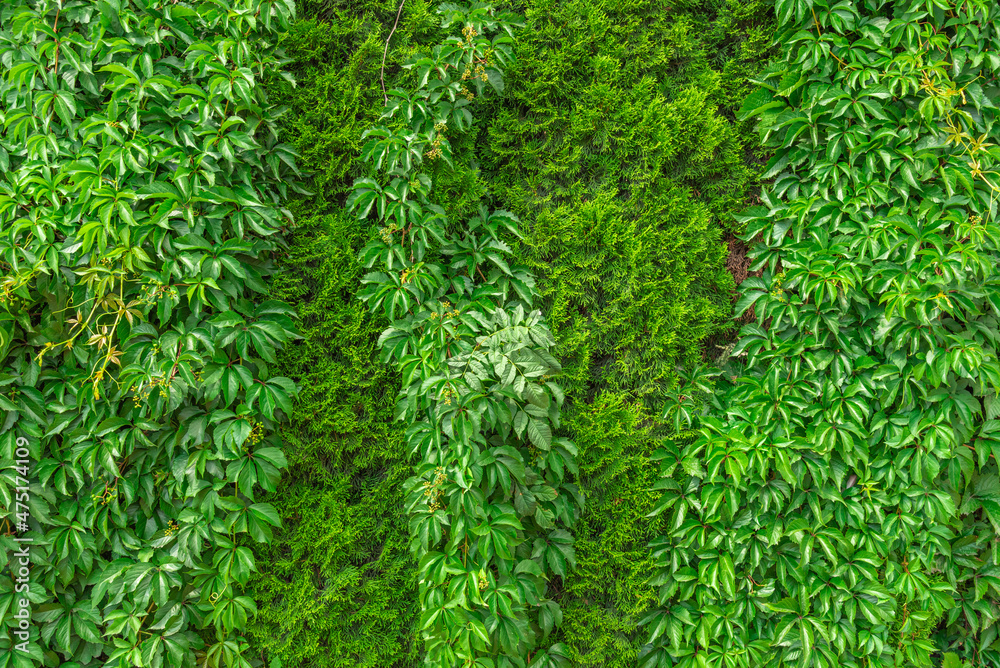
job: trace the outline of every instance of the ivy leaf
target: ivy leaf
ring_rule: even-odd
[[[753,117],[758,116],[767,111],[785,106],[785,102],[777,99],[772,91],[764,89],[760,89],[747,97],[737,114],[738,120],[743,121]]]
[[[530,419],[527,423],[527,434],[532,444],[536,447],[542,450],[547,450],[551,447],[552,441],[552,434],[549,425],[545,422],[535,419]]]

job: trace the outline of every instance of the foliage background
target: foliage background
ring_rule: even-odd
[[[734,332],[731,323],[734,282],[726,267],[734,225],[730,215],[752,201],[762,161],[751,123],[736,123],[734,113],[751,87],[747,81],[769,58],[774,22],[768,0],[647,2],[533,0],[506,4],[527,19],[518,34],[517,63],[506,72],[506,94],[476,116],[487,120],[455,144],[456,154],[475,155],[449,186],[457,202],[474,202],[484,190],[530,226],[519,256],[534,268],[565,369],[564,431],[582,449],[579,460],[589,505],[575,532],[578,567],[562,586],[563,638],[573,650],[576,665],[634,666],[641,641],[636,620],[656,601],[645,581],[652,568],[647,543],[660,532],[659,521],[645,518],[656,498],[650,490],[659,470],[648,458],[668,429],[657,419],[676,364],[695,362]],[[361,277],[355,253],[369,238],[368,226],[344,214],[342,206],[353,177],[360,176],[359,139],[382,105],[379,71],[384,45],[399,8],[394,2],[322,0],[298,3],[298,21],[284,43],[298,87],[272,81],[270,95],[290,105],[285,130],[302,154],[300,166],[314,173],[313,194],[291,205],[298,223],[272,297],[297,305],[303,339],[280,356],[280,372],[304,387],[291,422],[282,432],[290,467],[276,493],[265,499],[281,510],[283,525],[270,545],[254,547],[260,574],[252,587],[261,612],[248,628],[255,651],[286,666],[406,666],[418,663],[412,625],[417,611],[400,487],[411,466],[403,457],[401,428],[390,421],[398,380],[377,358],[375,341],[385,323],[373,322],[354,295]],[[386,88],[402,76],[398,64],[417,46],[438,39],[432,2],[407,1],[387,55]]]
[[[767,168],[776,178],[759,205],[740,215],[746,241],[761,235],[751,254],[762,275],[742,282],[737,314],[754,305],[757,322],[746,327],[732,354],[747,357],[746,373],[704,387],[710,409],[695,422],[700,437],[679,447],[670,443],[655,457],[663,462],[661,509],[678,518],[654,545],[661,606],[644,619],[651,636],[642,653],[644,668],[725,661],[734,666],[995,666],[1000,664],[997,618],[1000,500],[996,463],[998,451],[997,277],[997,140],[1000,4],[975,0],[868,0],[828,7],[806,0],[778,0],[783,57],[760,77],[764,89],[748,98],[740,117],[760,116],[760,130],[776,150]]]
[[[289,307],[261,297],[288,218],[280,202],[297,189],[292,150],[276,140],[276,111],[256,83],[265,72],[280,74],[281,58],[273,37],[294,15],[292,0],[145,1],[141,0],[8,0],[0,4],[0,251],[0,412],[0,666],[124,667],[237,666],[246,646],[240,629],[257,608],[241,591],[254,567],[251,548],[233,543],[238,532],[264,542],[280,517],[271,505],[255,502],[254,487],[273,490],[285,462],[271,428],[290,409],[294,383],[273,373],[274,349],[295,336]]]

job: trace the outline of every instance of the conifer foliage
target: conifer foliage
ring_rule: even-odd
[[[365,267],[376,269],[365,276],[359,297],[392,323],[380,338],[383,360],[397,363],[403,378],[395,417],[407,423],[407,446],[418,458],[415,474],[406,484],[412,550],[418,559],[420,621],[428,665],[493,667],[568,666],[567,648],[560,643],[544,645],[563,615],[557,603],[547,595],[550,580],[565,576],[575,561],[570,529],[583,509],[583,496],[574,482],[576,446],[555,435],[564,394],[552,379],[561,368],[550,352],[555,342],[541,314],[531,306],[537,294],[529,270],[509,262],[511,240],[521,237],[516,216],[484,207],[465,224],[450,223],[446,209],[431,198],[435,175],[455,164],[449,137],[471,128],[473,100],[488,87],[503,92],[502,67],[509,61],[515,18],[481,2],[467,7],[441,4],[442,28],[461,24],[461,32],[404,65],[415,74],[416,86],[389,92],[382,125],[366,130],[362,156],[372,164],[376,177],[357,180],[346,205],[364,218],[374,211],[382,227],[360,254]]]
[[[777,0],[783,58],[765,71],[741,113],[758,117],[765,142],[776,151],[765,176],[775,178],[761,205],[740,216],[759,276],[743,281],[737,316],[753,306],[756,322],[746,325],[732,354],[748,366],[689,372],[664,411],[683,433],[660,450],[662,496],[654,511],[669,516],[669,530],[653,543],[660,607],[644,618],[649,634],[641,666],[863,666],[996,665],[999,660],[1000,544],[1000,437],[1000,287],[995,268],[1000,259],[997,76],[1000,71],[1000,5],[982,0]]]

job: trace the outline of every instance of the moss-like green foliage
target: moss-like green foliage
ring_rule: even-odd
[[[635,666],[639,642],[638,619],[656,600],[645,580],[653,567],[646,544],[663,530],[659,520],[648,520],[658,468],[647,460],[665,430],[658,418],[676,364],[697,360],[705,337],[727,333],[734,283],[725,270],[725,238],[756,184],[758,144],[750,124],[737,124],[732,117],[768,56],[773,24],[769,2],[654,2],[587,0],[530,0],[508,3],[527,23],[518,33],[517,63],[506,73],[506,95],[475,115],[486,120],[465,137],[452,139],[457,154],[475,154],[482,164],[469,164],[446,188],[471,202],[484,190],[523,219],[529,237],[518,253],[535,271],[546,299],[542,306],[557,336],[569,399],[563,430],[580,448],[581,483],[587,488],[587,508],[575,531],[578,565],[558,593],[565,615],[561,634],[580,666]],[[361,275],[354,255],[371,233],[340,212],[348,185],[359,172],[360,135],[383,105],[378,66],[399,4],[354,0],[299,5],[301,20],[285,43],[299,86],[272,93],[289,103],[288,132],[297,140],[304,168],[315,172],[314,195],[293,206],[299,225],[274,294],[303,312],[303,341],[282,358],[282,372],[305,387],[291,426],[284,431],[290,468],[272,502],[282,511],[284,526],[270,551],[256,553],[261,576],[254,593],[261,612],[250,628],[257,650],[290,668],[301,666],[403,666],[416,664],[414,566],[406,549],[400,484],[411,468],[404,459],[400,427],[389,423],[398,382],[374,351],[381,324],[371,322],[355,294]],[[386,87],[398,82],[398,63],[418,44],[432,44],[437,36],[430,2],[407,0],[388,54]],[[464,151],[459,142],[477,143],[475,151]]]
[[[410,472],[402,452],[401,429],[390,420],[398,382],[378,360],[374,346],[379,328],[372,325],[362,305],[350,299],[359,279],[355,247],[362,238],[356,223],[338,215],[316,214],[304,218],[287,261],[288,273],[276,282],[275,293],[299,305],[305,342],[282,358],[283,369],[305,388],[291,423],[284,433],[290,469],[271,502],[282,511],[284,526],[277,534],[275,544],[257,552],[260,575],[254,592],[262,613],[250,627],[260,647],[281,658],[286,666],[367,666],[406,665],[404,658],[413,656],[412,627],[415,616],[415,590],[402,511],[402,482]]]
[[[399,385],[395,374],[379,362],[375,345],[380,326],[372,322],[363,303],[354,298],[362,272],[355,255],[367,239],[367,225],[341,212],[362,130],[373,122],[382,100],[378,79],[384,40],[396,11],[389,3],[355,2],[348,7],[306,2],[299,8],[302,19],[285,39],[298,87],[275,83],[275,96],[291,107],[286,119],[288,132],[302,150],[302,167],[313,173],[313,195],[292,205],[300,226],[293,232],[284,272],[272,285],[273,293],[298,307],[304,339],[280,358],[282,370],[304,387],[290,425],[283,432],[290,467],[271,503],[281,510],[284,527],[276,533],[274,545],[256,552],[260,574],[253,593],[261,611],[249,629],[258,654],[279,658],[284,666],[402,666],[415,664],[416,589],[402,510],[402,482],[410,471],[403,455],[401,426],[392,422],[392,408]],[[404,45],[421,23],[405,12],[393,41]]]
[[[534,265],[552,302],[546,313],[560,337],[567,386],[578,391],[608,387],[645,398],[657,409],[676,362],[698,359],[700,341],[729,318],[732,282],[724,270],[725,248],[720,236],[753,187],[755,141],[749,127],[729,121],[746,91],[748,63],[760,63],[772,36],[768,2],[676,2],[673,7],[643,0],[535,0],[524,9],[528,25],[519,37],[518,58],[508,77],[509,98],[498,104],[489,127],[484,163],[490,190],[518,215],[536,224],[524,257]]]
[[[690,364],[702,358],[705,339],[729,333],[733,279],[726,271],[726,235],[736,230],[731,214],[743,208],[758,184],[759,145],[751,123],[735,123],[734,114],[751,88],[747,78],[759,72],[772,52],[773,21],[770,2],[647,2],[635,0],[536,0],[521,6],[528,26],[519,33],[518,59],[507,75],[508,98],[497,104],[485,137],[484,180],[500,201],[533,226],[521,256],[534,268],[546,300],[543,307],[560,344],[556,350],[566,370],[566,432],[580,449],[581,483],[587,493],[587,508],[575,530],[578,567],[565,582],[563,633],[578,666],[635,666],[638,650],[637,621],[656,599],[646,580],[653,567],[646,541],[661,532],[660,520],[647,518],[656,496],[648,491],[658,474],[649,457],[666,431],[659,416],[677,364]]]

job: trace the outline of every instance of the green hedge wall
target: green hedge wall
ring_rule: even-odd
[[[589,504],[575,532],[578,567],[558,588],[565,617],[561,632],[579,666],[634,666],[642,640],[637,621],[655,603],[648,541],[661,532],[660,520],[646,519],[656,497],[650,489],[658,471],[648,458],[667,430],[658,417],[677,365],[696,361],[731,334],[733,281],[726,271],[727,239],[734,231],[731,215],[751,202],[762,160],[752,124],[735,122],[734,113],[751,87],[747,80],[770,58],[773,23],[770,2],[626,2],[533,0],[506,4],[527,20],[518,32],[517,61],[506,74],[507,94],[476,115],[486,120],[456,144],[456,154],[475,154],[481,162],[458,170],[449,189],[460,207],[485,193],[523,219],[529,236],[517,253],[537,274],[565,370],[564,432],[581,448],[580,468]],[[342,204],[353,177],[363,175],[358,158],[361,131],[373,123],[382,102],[379,72],[385,40],[395,21],[398,3],[353,1],[300,3],[298,21],[284,43],[298,87],[275,82],[271,95],[290,105],[286,130],[299,147],[303,169],[314,173],[313,194],[291,205],[298,222],[282,274],[273,284],[274,296],[297,305],[304,339],[281,357],[281,371],[304,387],[290,426],[283,431],[290,467],[277,493],[266,499],[282,511],[283,528],[275,532],[275,543],[255,551],[260,575],[253,587],[261,612],[249,627],[256,654],[286,666],[405,666],[419,663],[415,641],[416,589],[402,508],[401,484],[411,465],[403,457],[401,426],[390,422],[399,380],[377,358],[375,340],[385,323],[371,321],[355,294],[361,276],[355,254],[370,236],[367,226],[343,214]],[[418,45],[434,43],[438,36],[432,2],[406,1],[388,52],[385,86],[401,81],[399,64]],[[461,151],[461,142],[476,143],[475,151]]]
[[[568,388],[626,391],[658,409],[676,363],[698,359],[700,342],[728,319],[732,283],[724,270],[725,250],[719,240],[753,185],[756,141],[750,126],[734,124],[732,114],[748,91],[749,62],[758,62],[771,43],[770,12],[767,2],[677,2],[673,8],[647,1],[540,0],[523,8],[529,25],[519,35],[518,59],[508,78],[509,97],[498,104],[486,133],[488,186],[517,214],[534,222],[533,236],[523,254],[544,279],[544,292],[552,298],[548,317],[562,334],[560,340]]]
[[[261,612],[249,628],[260,656],[278,657],[284,666],[362,667],[416,665],[413,625],[416,615],[416,589],[407,545],[408,535],[402,511],[402,483],[410,472],[403,455],[401,425],[392,423],[392,409],[399,384],[395,374],[378,360],[376,342],[381,327],[368,316],[366,306],[354,297],[362,273],[356,255],[367,239],[366,225],[343,213],[342,205],[351,181],[361,133],[375,118],[382,101],[378,78],[385,37],[396,11],[385,2],[354,2],[346,8],[323,2],[301,2],[298,21],[286,38],[285,47],[296,62],[290,67],[298,86],[272,82],[273,95],[289,104],[286,130],[302,150],[301,166],[313,174],[313,195],[291,204],[299,227],[294,231],[283,273],[272,285],[273,294],[297,305],[303,340],[280,359],[281,368],[304,387],[289,426],[283,433],[290,469],[270,501],[282,511],[283,526],[272,545],[256,552],[260,574],[253,594]],[[419,30],[418,3],[412,3],[393,42],[403,47]]]

